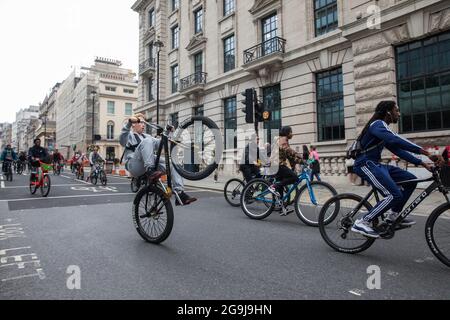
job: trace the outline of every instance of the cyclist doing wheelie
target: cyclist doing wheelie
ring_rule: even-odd
[[[155,167],[155,163],[156,159],[155,152],[159,147],[161,140],[144,133],[145,129],[145,117],[141,114],[137,114],[129,119],[123,128],[120,137],[120,143],[126,149],[122,158],[124,160],[126,169],[128,170],[133,177],[138,178],[147,173],[149,180],[158,175],[158,170],[165,171],[165,161],[164,157],[161,157],[158,168]],[[184,186],[183,179],[176,170],[171,170],[172,177],[173,179],[174,191],[178,193],[183,205],[188,205],[196,201],[197,199],[189,196],[184,191]],[[181,205],[177,198],[176,203],[177,206]]]
[[[424,167],[431,172],[432,166],[413,156],[411,153],[428,156],[431,160],[432,155],[421,147],[401,137],[390,130],[389,125],[398,123],[400,116],[400,112],[398,107],[394,101],[381,101],[376,108],[375,113],[364,128],[361,134],[358,138],[361,147],[354,164],[354,172],[363,179],[367,181],[382,194],[385,198],[382,200],[361,218],[354,223],[352,230],[365,236],[373,238],[380,238],[379,233],[372,228],[372,221],[385,214],[386,220],[393,222],[397,219],[404,206],[417,186],[417,182],[413,181],[403,185],[401,189],[396,183],[417,179],[413,174],[397,167],[386,165],[380,163],[382,151],[385,147],[390,151],[407,162]],[[404,219],[401,224],[403,226],[411,226],[415,224],[415,221],[408,219]]]
[[[294,170],[296,165],[303,163],[302,154],[298,153],[290,147],[289,142],[293,137],[292,127],[286,126],[288,127],[283,127],[280,131],[280,136],[276,139],[279,149],[279,153],[275,152],[274,156],[278,156],[280,160],[272,161],[270,162],[275,163],[279,162],[279,169],[276,178],[277,182],[270,186],[269,191],[275,195],[279,199],[281,199],[283,194],[283,188],[296,182],[298,177]],[[285,213],[288,214],[289,212]]]

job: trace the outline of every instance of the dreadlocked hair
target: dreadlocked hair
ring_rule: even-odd
[[[388,112],[391,112],[396,105],[396,102],[392,101],[381,101],[377,106],[374,114],[367,124],[366,125],[358,138],[358,140],[362,138],[367,132],[372,123],[373,123],[378,120],[384,120]]]

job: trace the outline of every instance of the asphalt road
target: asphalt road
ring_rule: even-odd
[[[232,208],[225,202],[222,193],[190,189],[190,193],[201,199],[189,207],[174,207],[175,221],[172,233],[166,242],[158,246],[148,244],[141,239],[134,229],[131,216],[131,203],[133,198],[127,178],[109,177],[108,188],[97,187],[75,180],[72,174],[63,173],[61,177],[51,176],[53,186],[48,199],[30,195],[27,186],[28,177],[15,175],[12,183],[1,181],[0,196],[0,299],[180,299],[184,300],[211,299],[289,299],[450,299],[450,269],[435,259],[424,240],[424,217],[414,217],[419,222],[414,228],[397,233],[393,240],[376,242],[367,252],[352,256],[336,253],[324,243],[317,229],[305,226],[293,215],[281,217],[275,213],[264,221],[254,221],[247,218],[239,208]],[[372,274],[367,272],[370,266],[380,267],[380,289],[369,289],[367,283]]]

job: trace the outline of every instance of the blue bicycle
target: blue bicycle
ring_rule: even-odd
[[[285,215],[290,213],[287,209],[287,204],[291,203],[292,196],[296,193],[294,204],[296,214],[301,221],[307,225],[317,227],[318,225],[320,211],[327,200],[337,195],[337,191],[329,183],[316,181],[311,182],[309,169],[302,165],[302,169],[295,184],[289,187],[287,192],[285,192],[279,197],[269,190],[272,182],[265,179],[257,179],[253,180],[247,184],[242,192],[241,201],[241,207],[246,215],[251,219],[262,220],[270,216],[275,209],[281,207],[280,214]]]

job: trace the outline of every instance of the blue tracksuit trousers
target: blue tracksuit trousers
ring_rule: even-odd
[[[413,174],[394,166],[385,165],[368,160],[358,166],[354,166],[354,172],[359,176],[367,181],[381,193],[384,197],[369,213],[364,216],[364,220],[370,222],[390,209],[394,212],[399,213],[403,210],[403,208],[417,186],[417,182],[412,182],[399,187],[395,182],[400,182],[417,179]]]

